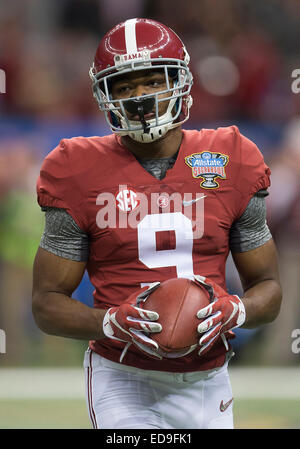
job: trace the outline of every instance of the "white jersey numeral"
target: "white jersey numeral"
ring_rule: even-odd
[[[137,226],[138,234],[138,244],[139,258],[147,267],[152,268],[167,267],[176,266],[177,277],[180,277],[193,279],[193,260],[192,256],[193,246],[193,234],[192,223],[190,219],[180,212],[146,215]],[[156,233],[163,231],[175,231],[176,244],[174,249],[157,250],[156,243]],[[144,286],[149,284],[141,284]]]

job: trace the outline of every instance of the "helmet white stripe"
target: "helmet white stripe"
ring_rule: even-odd
[[[137,52],[136,30],[136,19],[130,19],[125,22],[125,33],[126,53],[128,54],[132,54]]]

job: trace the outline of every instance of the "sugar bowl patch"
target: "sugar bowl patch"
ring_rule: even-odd
[[[185,162],[192,170],[192,176],[195,178],[202,178],[202,182],[200,184],[201,187],[208,189],[214,189],[219,187],[219,182],[218,184],[217,179],[226,179],[226,175],[225,168],[229,160],[229,156],[219,153],[215,153],[208,151],[204,151],[200,153],[194,153],[186,157],[185,158]]]

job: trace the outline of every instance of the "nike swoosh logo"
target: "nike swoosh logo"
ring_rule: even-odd
[[[187,201],[183,200],[182,203],[184,206],[188,206],[191,205],[196,202],[199,201],[199,200],[204,198],[208,196],[206,195],[204,195],[195,199],[193,199],[189,201]]]
[[[233,401],[233,398],[232,398],[224,404],[222,399],[222,402],[221,400],[220,407],[220,411],[223,412],[226,410]]]

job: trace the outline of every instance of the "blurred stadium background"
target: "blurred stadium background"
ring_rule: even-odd
[[[191,57],[191,65],[195,80],[193,88],[194,105],[187,128],[215,127],[237,124],[242,132],[259,146],[272,170],[272,184],[268,200],[268,221],[279,250],[284,299],[281,313],[276,322],[256,330],[239,330],[233,344],[236,354],[230,366],[235,400],[236,426],[246,428],[300,428],[300,344],[294,339],[300,327],[300,107],[300,93],[292,90],[292,72],[300,67],[300,2],[296,0],[192,0],[185,2],[173,0],[35,0],[2,0],[0,11],[0,69],[6,73],[6,88],[0,97],[0,327],[6,334],[6,353],[0,353],[0,428],[90,428],[85,408],[82,360],[87,343],[48,336],[38,330],[31,315],[31,294],[32,264],[43,228],[44,218],[36,202],[35,185],[42,159],[63,137],[103,135],[109,131],[92,97],[88,72],[98,41],[110,27],[123,20],[133,17],[148,17],[161,21],[175,30],[183,38]],[[86,276],[73,296],[92,306],[92,288]],[[229,291],[240,292],[240,282],[230,260],[227,273]]]

